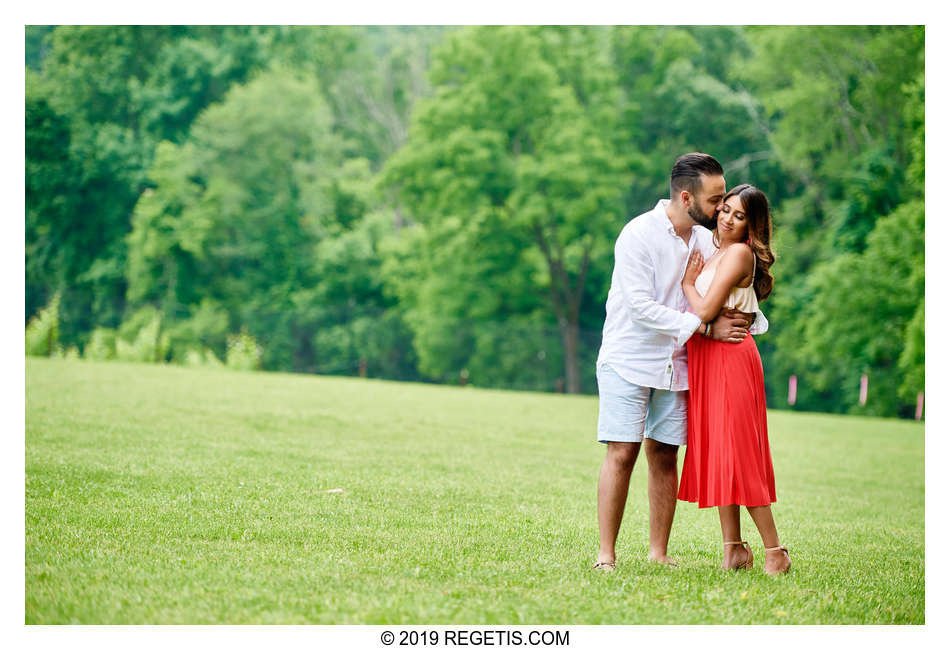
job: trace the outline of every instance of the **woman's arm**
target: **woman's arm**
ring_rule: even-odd
[[[745,244],[735,243],[728,248],[719,264],[711,284],[705,296],[700,296],[695,287],[695,282],[698,272],[690,270],[693,265],[687,263],[687,270],[682,282],[683,290],[694,313],[704,322],[712,321],[719,315],[720,311],[733,287],[737,286],[742,279],[747,277],[753,271],[754,255],[750,247]]]

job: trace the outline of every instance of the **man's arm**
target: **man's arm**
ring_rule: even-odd
[[[654,297],[654,271],[647,243],[633,233],[627,233],[626,237],[619,238],[615,246],[615,263],[624,304],[633,319],[641,324],[670,336],[675,339],[677,345],[682,345],[703,325],[698,316],[688,312],[680,312],[656,301]]]
[[[719,341],[738,343],[745,339],[745,333],[757,335],[766,332],[770,324],[760,309],[753,313],[745,313],[735,309],[723,308],[715,321],[710,322],[709,337]]]
[[[749,328],[752,323],[753,319],[758,320],[755,314],[749,314],[733,309],[724,308],[717,317],[709,326],[709,337],[721,342],[738,343],[742,342],[749,333]]]

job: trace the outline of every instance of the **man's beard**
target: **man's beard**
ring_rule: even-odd
[[[716,216],[711,217],[702,212],[701,210],[693,206],[689,206],[686,211],[692,219],[697,223],[709,229],[713,229],[716,226],[717,220]]]

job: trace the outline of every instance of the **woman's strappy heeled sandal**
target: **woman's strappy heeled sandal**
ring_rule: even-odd
[[[772,575],[778,575],[786,573],[790,570],[791,566],[791,562],[788,550],[785,546],[781,545],[774,547],[765,549],[766,552],[779,550],[783,551],[785,556],[788,561],[788,566],[784,570],[775,572],[770,572],[766,571],[767,574]]]
[[[736,570],[741,569],[747,570],[753,568],[753,554],[747,541],[728,541],[723,543],[726,545],[743,545],[748,554],[748,558],[746,562],[731,568]]]

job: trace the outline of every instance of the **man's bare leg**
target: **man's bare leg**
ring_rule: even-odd
[[[677,465],[678,446],[666,444],[647,438],[644,443],[648,466],[648,491],[650,507],[650,542],[649,559],[664,564],[676,564],[667,554],[669,539],[676,506],[678,488]]]
[[[615,545],[622,519],[628,492],[630,477],[642,443],[608,442],[606,456],[601,469],[598,484],[598,514],[600,537],[600,549],[597,561],[615,563]]]

